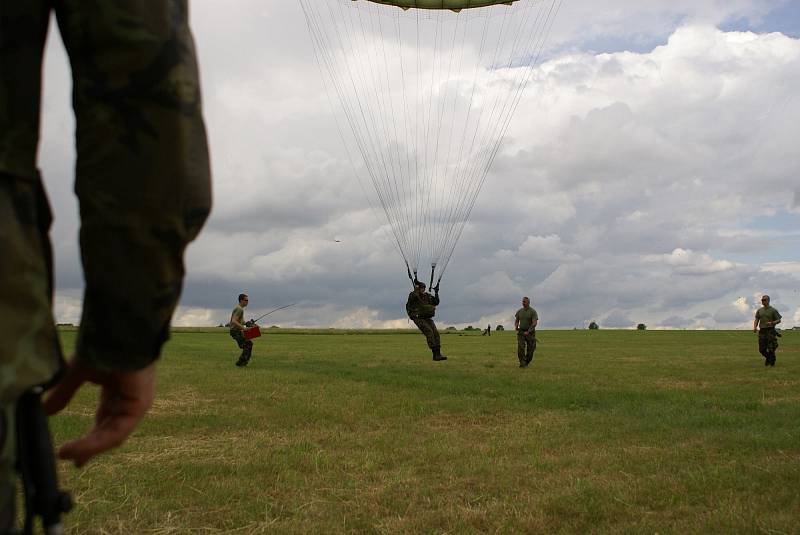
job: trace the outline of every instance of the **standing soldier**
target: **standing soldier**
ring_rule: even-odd
[[[523,297],[522,302],[522,307],[515,313],[515,328],[517,332],[519,368],[527,367],[533,359],[533,354],[536,348],[536,343],[535,330],[538,323],[538,315],[535,309],[530,306],[530,301],[528,297]]]
[[[765,359],[765,366],[770,366],[774,367],[776,362],[776,356],[775,352],[778,348],[777,333],[775,326],[781,322],[781,316],[775,308],[770,305],[770,298],[767,294],[761,297],[762,307],[756,311],[753,326],[753,333],[758,332],[759,351]]]
[[[435,308],[439,305],[438,286],[434,287],[435,296],[425,292],[426,285],[420,281],[416,281],[414,290],[409,294],[406,306],[408,316],[425,336],[429,348],[431,349],[434,361],[440,361],[447,360],[446,356],[441,355],[440,338],[437,328],[433,319],[435,315]]]
[[[43,388],[53,386],[43,404],[49,415],[62,410],[85,382],[100,384],[95,421],[85,435],[62,445],[57,455],[81,466],[94,456],[123,443],[148,411],[154,399],[156,362],[169,335],[170,322],[183,287],[185,246],[197,236],[209,213],[211,198],[208,152],[201,108],[199,80],[186,0],[153,0],[149,2],[87,2],[79,0],[0,0],[0,258],[0,452],[0,533],[13,532],[16,492],[12,466],[26,459],[39,469],[51,464],[46,426],[37,426],[48,445],[34,460],[28,434],[15,431],[33,422],[26,416],[29,398],[40,411],[39,396]],[[53,270],[49,232],[51,213],[37,166],[42,63],[51,12],[55,14],[71,67],[77,155],[74,187],[80,203],[80,242],[85,284],[82,314],[74,356],[64,363],[52,313]],[[58,531],[57,519],[48,518],[45,531]]]
[[[247,326],[244,320],[244,308],[248,307],[249,299],[247,294],[239,294],[238,299],[238,305],[233,309],[229,324],[230,330],[230,335],[236,342],[242,352],[236,364],[237,368],[247,366],[251,357],[252,352],[253,342],[245,338],[244,333]]]

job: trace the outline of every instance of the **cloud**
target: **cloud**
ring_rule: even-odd
[[[627,313],[621,310],[614,310],[605,316],[605,318],[600,323],[601,327],[614,328],[630,328],[634,326],[635,322],[631,320]]]
[[[227,323],[227,321],[221,322],[211,309],[194,308],[182,307],[178,307],[173,315],[172,322],[172,326],[185,327],[197,326],[200,327],[211,327]]]
[[[627,328],[639,322],[668,327],[713,327],[738,323],[737,298],[767,290],[786,311],[800,308],[797,227],[799,163],[794,145],[800,102],[795,96],[800,70],[800,41],[778,33],[720,31],[720,23],[762,24],[772,4],[753,0],[722,2],[612,0],[602,7],[581,0],[565,3],[544,62],[536,69],[445,275],[439,318],[447,324],[507,323],[522,294],[532,295],[545,325],[555,327],[585,326],[591,320]],[[207,227],[187,253],[188,276],[176,322],[224,323],[240,290],[249,292],[257,305],[302,303],[276,319],[288,325],[401,325],[408,286],[404,266],[381,212],[372,212],[346,153],[323,88],[299,6],[291,2],[243,0],[236,10],[220,10],[214,2],[193,2],[192,21],[200,55],[206,117],[214,167],[215,206]],[[40,160],[55,213],[56,314],[60,321],[78,321],[82,283],[77,245],[77,208],[72,191],[72,117],[69,108],[68,64],[57,39],[49,40]]]
[[[719,324],[736,324],[738,327],[752,319],[754,308],[745,297],[740,297],[733,302],[718,309],[712,318]]]
[[[660,326],[668,328],[687,328],[692,324],[692,320],[684,317],[678,316],[671,316],[666,318],[660,322]]]

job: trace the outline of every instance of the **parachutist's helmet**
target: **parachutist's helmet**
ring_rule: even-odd
[[[416,281],[415,285],[419,288],[424,291],[426,289],[426,285],[425,283],[420,281]]]

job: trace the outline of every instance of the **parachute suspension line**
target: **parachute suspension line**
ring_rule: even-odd
[[[362,13],[359,9],[358,25],[361,29],[361,44],[359,48],[353,47],[345,56],[360,59],[361,67],[356,72],[368,72],[372,74],[372,81],[369,85],[362,77],[361,84],[363,88],[369,86],[372,90],[371,94],[366,92],[364,94],[374,96],[369,107],[371,124],[378,126],[382,129],[383,139],[389,139],[386,115],[375,111],[386,109],[385,101],[381,101],[381,95],[386,96],[386,90],[380,91],[381,84],[379,72],[370,66],[378,63],[376,48],[375,53],[377,59],[370,61],[369,54],[372,47],[367,38],[367,26],[362,17]],[[409,244],[407,240],[408,234],[402,225],[402,219],[400,215],[396,192],[396,178],[390,152],[392,144],[387,142],[382,144],[385,149],[376,154],[375,159],[380,161],[383,169],[382,175],[386,180],[375,179],[374,186],[385,200],[385,212],[391,217],[387,218],[391,226],[396,229],[395,236],[404,258],[408,257]],[[375,19],[379,14],[374,14],[369,21],[369,27],[375,35]],[[358,50],[364,50],[365,54],[360,54]],[[396,193],[392,194],[393,185]],[[355,93],[359,91],[354,87]]]
[[[486,107],[482,107],[477,121],[478,125],[473,134],[473,138],[468,153],[474,155],[469,164],[464,166],[454,180],[456,185],[453,189],[454,194],[449,204],[447,220],[444,226],[445,231],[443,236],[441,249],[443,250],[456,233],[456,225],[460,222],[467,223],[463,218],[463,207],[468,201],[469,193],[474,186],[474,175],[468,172],[470,168],[477,167],[484,151],[485,138],[492,138],[486,132],[493,123],[494,116],[501,93],[496,90],[494,98],[489,98],[486,102],[492,102],[493,106],[486,123],[487,127],[478,145],[480,149],[475,151],[475,144]],[[502,19],[502,23],[496,38],[491,61],[489,65],[494,66],[498,65],[498,60],[503,44],[509,17],[509,10],[505,10]],[[497,69],[494,67],[492,79],[497,78]],[[478,60],[479,65],[482,60],[482,56]],[[456,192],[465,192],[456,196]]]
[[[480,183],[468,206],[464,222],[468,219],[477,198],[477,194],[482,188],[489,170],[499,149],[500,144],[510,123],[510,119],[513,115],[513,111],[518,105],[525,87],[529,82],[533,72],[532,68],[526,69],[526,74],[521,85],[518,89],[515,100],[512,107],[512,112],[507,115],[501,135],[496,143],[490,159],[483,171]],[[561,4],[561,0],[558,0],[557,5],[555,0],[550,7],[541,32],[533,32],[533,36],[537,38],[541,37],[538,44],[535,49],[534,59],[529,65],[534,66],[538,63],[543,47],[552,28],[552,26]],[[464,224],[462,224],[447,254],[445,262],[445,266],[448,264],[453,253],[455,246],[464,228]]]
[[[490,18],[484,16],[484,23],[478,53],[478,59],[475,63],[472,86],[467,112],[464,123],[464,128],[462,132],[457,162],[462,162],[463,155],[464,143],[467,137],[467,130],[475,98],[478,71],[481,61],[488,31],[488,26]],[[462,166],[458,166],[453,172],[456,187],[450,189],[450,194],[447,201],[445,213],[445,217],[446,223],[443,228],[449,228],[451,222],[453,217],[453,210],[455,206],[455,200],[458,196],[459,192],[463,191],[461,181],[457,178],[461,173]],[[434,258],[439,261],[446,245],[449,233],[446,232],[441,235],[438,245],[434,248]],[[466,33],[464,39],[466,42]],[[465,48],[462,42],[462,48]]]
[[[420,86],[421,80],[422,67],[420,51],[420,10],[415,10],[415,28],[416,46],[415,50],[416,54],[416,75],[415,79],[416,83],[415,101],[415,119],[414,123],[415,133],[414,137],[415,143],[414,150],[415,172],[414,181],[411,188],[411,194],[412,198],[411,203],[414,214],[413,221],[417,223],[420,219],[420,208],[416,200],[421,181],[420,164],[419,157],[421,153],[420,144],[420,121],[422,106],[420,102],[421,90]],[[420,240],[415,240],[415,266],[417,266],[422,252]]]
[[[445,111],[448,106],[448,98],[452,95],[452,110],[450,117],[448,132],[446,138],[451,141],[447,144],[447,153],[442,170],[436,172],[436,182],[434,186],[435,193],[440,195],[435,204],[437,208],[444,206],[445,199],[449,199],[455,190],[451,188],[440,192],[439,183],[440,179],[444,185],[448,183],[452,147],[453,133],[456,120],[459,92],[457,84],[453,84],[453,74],[454,52],[458,47],[461,51],[458,60],[456,72],[460,72],[465,50],[464,44],[466,37],[467,24],[460,25],[462,17],[457,17],[453,33],[448,66],[448,72],[444,87],[444,96],[441,100],[441,110],[439,116],[439,129],[436,141],[442,138],[442,125]],[[441,238],[441,221],[445,214],[438,210],[435,216],[438,223],[437,227],[440,231],[438,234],[434,234],[430,249],[432,253],[431,261],[433,270],[439,257],[436,253],[436,245]],[[464,29],[463,40],[459,44],[458,37],[462,25]],[[437,142],[437,159],[434,163],[434,169],[438,169],[438,156],[439,146]],[[433,273],[430,282],[433,284]],[[456,47],[457,42],[460,46]]]
[[[382,130],[381,137],[388,141],[382,144],[384,149],[381,153],[381,161],[383,165],[383,171],[386,181],[380,182],[387,200],[387,204],[390,208],[393,222],[398,229],[398,234],[405,239],[406,234],[403,229],[397,201],[397,180],[394,159],[391,149],[393,144],[385,114],[373,112],[372,117],[378,116],[379,125]],[[372,74],[372,93],[374,97],[374,105],[377,110],[386,109],[387,102],[394,115],[392,101],[386,93],[391,88],[387,80],[386,88],[382,88],[380,73],[375,69],[361,69]],[[363,49],[368,53],[372,50],[374,57],[373,62],[367,61],[366,65],[377,64],[380,60],[378,47],[371,47],[366,38],[366,27],[359,10],[359,21],[362,32]],[[368,20],[370,35],[382,35],[380,17],[372,16]],[[384,61],[386,57],[385,50],[385,42],[380,41],[383,53]],[[353,49],[352,54],[357,57],[357,50]],[[376,18],[378,24],[376,33]]]
[[[434,90],[437,70],[439,66],[439,44],[442,19],[441,12],[436,11],[437,20],[434,26],[435,28],[430,81],[428,108],[427,116],[423,116],[425,127],[425,151],[424,182],[419,193],[424,196],[422,207],[424,219],[422,223],[420,241],[425,241],[425,250],[430,251],[430,246],[432,229],[431,212],[431,192],[433,184],[433,177],[435,170],[430,163],[430,144],[434,101]]]
[[[541,30],[532,31],[530,43],[534,43],[534,48],[525,48],[534,52],[531,56],[533,59],[525,70],[525,74],[521,85],[518,89],[515,96],[511,111],[506,117],[501,134],[496,142],[490,159],[483,171],[480,182],[471,199],[463,221],[446,255],[441,273],[445,270],[453,254],[455,247],[463,231],[466,221],[469,217],[475,204],[478,194],[482,188],[489,171],[509,126],[512,117],[520,102],[525,89],[532,78],[534,67],[539,63],[544,46],[551,32],[558,13],[564,0],[553,0],[541,26]],[[539,22],[540,10],[536,23],[536,28],[539,28]]]
[[[346,152],[347,156],[352,168],[355,170],[357,167],[351,151],[345,140],[345,137],[340,120],[334,113],[334,120],[338,133]],[[382,220],[364,186],[364,184],[359,173],[355,173],[359,186],[367,200],[371,211],[378,221]],[[320,47],[314,46],[314,51],[315,59],[321,72],[325,73],[320,56]],[[335,106],[331,97],[330,90],[325,83],[325,92],[330,108],[333,110]],[[402,258],[403,253],[396,239],[391,242]],[[306,12],[307,22],[309,24],[309,16]],[[301,3],[302,7],[305,13],[305,5]],[[315,36],[315,32],[311,31],[312,36]]]
[[[356,103],[351,102],[347,97],[348,92],[343,89],[341,80],[336,76],[334,67],[335,59],[328,55],[323,55],[324,62],[328,69],[328,73],[342,104],[343,110],[354,134],[355,140],[364,161],[372,182],[385,213],[390,213],[391,207],[381,183],[377,177],[377,173],[372,164],[377,158],[369,158],[370,153],[378,154],[378,150],[370,143],[371,137],[365,134],[361,126],[362,122],[367,130],[366,117],[368,113],[374,118],[374,113],[369,106],[369,102],[362,102],[359,92],[355,90],[355,77],[352,73],[352,65],[346,63],[350,77],[350,84],[354,89],[352,93],[355,97]],[[323,31],[323,25],[319,22],[320,16],[314,17],[305,1],[300,0],[303,4],[310,30],[319,50],[323,53],[327,50],[323,43],[334,41]],[[402,234],[390,218],[389,223],[402,256],[404,256]],[[338,40],[340,46],[344,49],[346,41],[353,43],[352,33],[346,25],[348,19],[342,18],[344,25],[339,28],[345,30],[346,40]],[[360,120],[353,114],[357,109],[361,112]],[[351,50],[355,48],[355,45],[351,45]],[[337,38],[340,32],[335,32]],[[332,16],[328,18],[336,18]]]
[[[393,209],[390,198],[382,186],[383,182],[378,179],[378,174],[382,172],[374,168],[373,163],[382,164],[384,175],[386,171],[385,159],[374,144],[374,140],[368,135],[369,127],[366,123],[368,115],[373,125],[376,121],[374,109],[370,101],[366,99],[362,101],[362,95],[356,89],[354,72],[362,72],[364,71],[349,63],[345,63],[350,79],[350,86],[354,89],[352,93],[356,99],[356,105],[346,98],[348,92],[343,91],[339,98],[344,103],[345,113],[351,116],[355,110],[360,110],[360,120],[352,121],[351,126],[354,131],[358,145],[362,152],[362,156],[370,170],[370,176],[385,213],[390,213]],[[355,24],[352,17],[352,12],[348,12],[351,16],[347,18],[342,15],[341,19],[346,30],[345,35],[347,39],[340,42],[340,46],[345,50],[344,59],[352,57],[359,58],[351,52],[356,51],[355,37]],[[397,228],[392,217],[389,222],[402,256],[403,243],[402,230]],[[332,76],[335,76],[335,70],[331,67]],[[369,157],[370,152],[376,155],[373,158]],[[365,85],[362,79],[361,84]]]
[[[435,242],[438,238],[437,233],[442,231],[439,224],[441,215],[437,210],[441,206],[439,188],[440,181],[444,183],[444,175],[447,171],[446,165],[441,171],[439,168],[443,123],[450,93],[450,89],[453,72],[453,61],[461,17],[455,17],[455,23],[447,60],[446,77],[440,87],[442,98],[437,99],[438,108],[436,115],[436,132],[433,164],[431,168],[432,174],[432,181],[430,189],[433,193],[433,202],[434,210],[429,210],[432,222],[429,236],[428,251],[433,251]],[[435,256],[431,256],[432,270],[436,261]],[[456,99],[454,94],[453,99],[455,105]],[[445,60],[444,53],[441,61]]]
[[[404,60],[404,52],[402,40],[400,10],[395,10],[395,15],[394,19],[396,30],[398,51],[398,55],[400,59],[400,69],[402,98],[404,141],[402,146],[410,147],[409,120],[409,112],[408,97],[406,91],[406,78]],[[402,196],[399,201],[404,215],[404,226],[407,236],[410,232],[413,220],[410,208],[413,204],[409,202],[409,191],[413,174],[410,150],[405,150],[406,173],[401,181],[403,188]],[[398,152],[400,151],[400,147],[398,143]],[[409,250],[409,254],[413,253]]]
[[[393,129],[394,139],[393,144],[394,152],[393,156],[396,156],[397,166],[397,173],[393,174],[395,193],[395,201],[398,206],[398,210],[400,214],[402,227],[404,231],[404,235],[408,235],[408,220],[405,209],[402,202],[403,197],[398,186],[398,181],[402,186],[407,182],[406,175],[403,170],[403,159],[401,153],[401,148],[406,142],[401,143],[399,137],[397,127],[397,121],[391,121]],[[394,105],[394,99],[391,98],[392,90],[392,86],[389,75],[389,70],[385,68],[386,90],[385,94],[390,97],[387,98],[392,117],[396,117]],[[383,56],[383,60],[385,64],[389,64],[389,57],[386,51],[386,41],[381,40]],[[401,74],[402,76],[402,47],[398,49],[400,56]],[[405,117],[405,108],[403,108],[403,117]],[[399,87],[403,87],[402,79]],[[381,19],[379,16],[378,20],[380,24]],[[382,28],[380,33],[383,34]]]

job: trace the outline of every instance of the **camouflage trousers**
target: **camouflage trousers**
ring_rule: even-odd
[[[412,320],[418,328],[425,336],[428,347],[433,350],[435,348],[440,346],[440,336],[436,326],[434,320],[429,318],[425,319],[421,318],[412,319]]]
[[[243,350],[237,362],[237,365],[246,365],[251,358],[252,355],[253,341],[245,339],[243,332],[238,329],[230,329],[230,335],[236,342],[239,348]]]
[[[529,364],[533,359],[533,355],[536,348],[536,344],[535,331],[525,336],[524,331],[519,331],[517,334],[518,350],[518,357],[520,364],[525,365]]]
[[[775,359],[775,352],[778,347],[778,343],[776,331],[774,328],[761,328],[758,334],[759,350],[760,354],[769,360]]]

